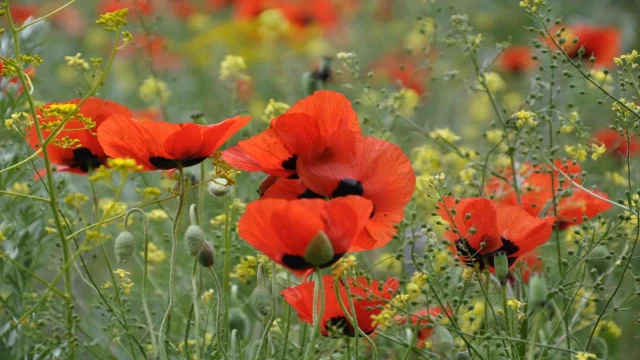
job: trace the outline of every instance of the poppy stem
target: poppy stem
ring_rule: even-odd
[[[231,255],[231,245],[230,222],[230,201],[228,196],[224,196],[225,216],[224,245],[224,268],[222,284],[222,290],[224,306],[224,315],[223,320],[224,332],[224,336],[223,340],[225,345],[229,343],[229,287],[230,277]]]
[[[159,352],[160,356],[166,359],[168,356],[166,349],[166,343],[167,341],[165,333],[169,316],[170,316],[174,301],[175,294],[174,293],[176,273],[177,252],[178,242],[178,232],[179,222],[184,205],[185,199],[185,179],[182,165],[179,161],[178,164],[177,169],[179,173],[179,192],[178,203],[172,227],[172,244],[170,260],[169,287],[169,296],[167,308],[160,326]]]
[[[303,359],[307,360],[313,357],[310,355],[312,354],[315,342],[320,324],[324,311],[325,301],[324,286],[322,276],[319,268],[315,268],[316,280],[314,288],[313,307],[313,325],[309,341],[307,345]],[[319,305],[318,303],[319,297],[321,297]]]

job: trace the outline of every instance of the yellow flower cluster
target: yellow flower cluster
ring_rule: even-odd
[[[484,74],[484,81],[488,90],[492,93],[500,92],[506,88],[506,84],[500,75],[494,72],[488,72]]]
[[[124,26],[128,24],[126,18],[129,12],[128,8],[124,8],[115,11],[99,15],[98,19],[96,20],[96,24],[101,25],[106,31],[115,32],[120,30]]]
[[[246,72],[248,68],[245,58],[241,56],[231,55],[227,55],[224,59],[220,64],[220,74],[219,76],[222,81],[227,81],[233,83],[239,80],[245,79],[249,78]]]
[[[406,117],[409,117],[413,115],[421,100],[420,96],[415,90],[407,88],[403,88],[392,96],[392,108],[400,114]]]
[[[621,55],[620,57],[615,57],[614,60],[615,62],[618,66],[629,65],[634,69],[638,67],[638,65],[636,62],[639,55],[637,50],[633,50],[630,54]]]
[[[446,141],[450,143],[452,143],[461,139],[460,137],[455,134],[448,128],[437,128],[429,133],[429,136],[434,139],[441,139]]]
[[[342,258],[331,266],[333,267],[332,274],[333,278],[336,279],[340,278],[347,271],[356,267],[358,264],[356,257],[354,255],[350,255]]]
[[[68,195],[67,195],[64,200],[67,205],[72,207],[79,208],[87,201],[88,201],[88,197],[85,194],[81,193],[73,193]]]
[[[121,287],[122,285],[123,290],[126,295],[130,294],[131,287],[135,284],[130,280],[129,275],[130,277],[131,273],[122,269],[118,269],[113,272],[113,273],[118,275],[119,280]],[[105,288],[109,287],[110,282],[109,282],[102,287]]]
[[[169,99],[171,95],[171,91],[168,86],[165,82],[152,76],[143,81],[138,90],[140,98],[144,101],[152,103],[156,101],[162,104],[166,103]]]
[[[166,257],[166,253],[161,249],[154,243],[149,241],[148,245],[148,249],[147,258],[149,262],[154,263],[161,263],[165,261]],[[144,256],[144,251],[140,252],[140,256]]]
[[[264,110],[261,120],[270,124],[271,120],[285,113],[290,107],[288,104],[282,102],[278,102],[273,99],[270,99],[269,102]]]
[[[565,148],[565,151],[571,158],[581,162],[585,162],[587,155],[587,149],[583,144],[579,144],[575,146],[571,145],[565,145],[564,150]]]
[[[605,320],[607,321],[601,321],[598,325],[596,329],[595,335],[597,336],[598,335],[603,331],[615,338],[619,338],[622,334],[622,330],[614,321],[610,320]]]
[[[533,112],[522,110],[517,112],[514,116],[516,120],[516,126],[519,130],[527,126],[534,127],[538,125],[538,121],[536,119],[536,114]]]
[[[160,209],[154,209],[147,213],[147,218],[151,221],[161,222],[166,220],[169,218],[167,213],[164,210]]]
[[[261,13],[258,18],[258,31],[263,38],[267,40],[275,40],[287,34],[290,29],[290,23],[279,9],[268,9]]]
[[[213,299],[214,291],[213,289],[208,289],[210,290],[205,291],[201,297],[201,301],[204,303],[208,303]]]
[[[523,8],[529,10],[533,12],[537,11],[538,9],[542,7],[546,4],[546,0],[523,0],[518,4]]]
[[[86,60],[83,59],[81,53],[78,53],[74,56],[65,56],[64,59],[66,62],[68,66],[74,66],[82,69],[89,70],[89,65]]]
[[[138,165],[134,159],[124,158],[109,158],[107,162],[108,167],[119,170],[125,172],[137,172],[142,170],[144,168],[140,165]]]
[[[266,266],[269,262],[269,258],[262,254],[257,256],[246,256],[242,258],[238,264],[234,267],[233,271],[230,276],[237,279],[241,282],[245,284],[249,282],[254,279],[257,273],[257,268],[259,263],[263,264],[266,273],[270,275],[270,267]]]

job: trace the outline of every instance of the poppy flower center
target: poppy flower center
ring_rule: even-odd
[[[181,161],[183,167],[189,167],[200,163],[208,157],[191,157],[184,159],[170,159],[162,157],[157,156],[149,157],[149,162],[158,169],[165,170],[174,169],[178,167],[178,161]]]
[[[314,192],[310,189],[307,189],[296,198],[301,199],[312,199],[316,198],[320,199],[324,199],[324,196],[321,195]]]
[[[303,256],[286,254],[282,258],[282,263],[287,267],[293,270],[305,270],[310,269],[315,267],[306,261]],[[344,253],[334,254],[334,256],[327,263],[318,265],[321,269],[329,266],[333,264],[344,255]]]
[[[100,158],[93,154],[90,149],[84,147],[80,147],[73,150],[73,159],[70,167],[80,168],[80,171],[87,172],[92,169],[97,168],[104,163]]]
[[[519,247],[512,241],[501,235],[502,246],[498,249],[490,253],[485,254],[481,254],[478,249],[473,248],[466,239],[462,238],[457,240],[455,244],[458,252],[464,260],[464,263],[470,266],[478,264],[482,270],[485,266],[485,259],[491,268],[494,266],[494,256],[501,253],[507,255],[508,265],[510,266],[514,264],[517,258],[511,256],[519,251]]]
[[[331,318],[325,322],[325,327],[327,334],[327,336],[332,337],[348,336],[352,337],[356,335],[353,327],[346,318],[345,316],[337,316]]]
[[[347,178],[340,181],[335,189],[332,194],[332,198],[345,196],[352,195],[363,196],[364,192],[363,186],[361,182],[357,180]]]

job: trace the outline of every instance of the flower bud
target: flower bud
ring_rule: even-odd
[[[132,255],[134,251],[134,239],[131,233],[127,231],[122,231],[117,237],[115,241],[115,247],[114,251],[117,262],[123,264],[127,262]]]
[[[494,265],[496,277],[497,277],[501,284],[506,284],[508,279],[508,260],[506,254],[502,252],[497,253],[499,254],[494,255]]]
[[[234,308],[229,311],[229,329],[232,331],[236,330],[240,338],[246,338],[248,335],[249,325],[248,320],[245,314],[241,310]]]
[[[543,276],[535,275],[531,277],[529,283],[529,303],[534,307],[539,307],[541,308],[545,306],[547,302],[547,296],[548,292],[546,280]]]
[[[448,356],[454,348],[454,341],[452,336],[445,326],[440,325],[436,325],[434,332],[431,338],[434,352],[444,357],[448,357]]]
[[[274,299],[270,291],[266,287],[262,286],[257,286],[253,291],[251,298],[251,303],[254,309],[260,314],[265,317],[270,315],[274,310]]]
[[[464,351],[466,352],[461,352],[457,353],[455,359],[458,360],[470,360],[472,359],[469,353],[470,352]]]
[[[611,266],[611,262],[606,258],[609,253],[609,251],[607,247],[603,245],[600,245],[595,247],[589,252],[588,257],[588,261],[596,270],[598,275],[604,274]]]
[[[220,183],[227,180],[221,178],[217,178],[208,183],[208,190],[209,194],[215,197],[223,197],[229,195],[232,191],[234,187],[232,185],[222,184]]]
[[[198,262],[204,267],[211,267],[214,265],[215,255],[215,251],[212,245],[208,241],[204,241],[199,253],[198,254]]]
[[[329,264],[333,258],[334,254],[333,247],[327,236],[323,231],[319,231],[313,238],[307,246],[305,250],[304,260],[308,263],[313,266],[319,266]]]
[[[202,248],[205,241],[205,234],[199,226],[195,225],[190,225],[187,229],[184,236],[184,242],[186,247],[188,251],[191,256],[195,256],[199,254]]]

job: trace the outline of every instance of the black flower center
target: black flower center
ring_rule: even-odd
[[[360,181],[352,179],[341,179],[338,185],[333,192],[331,197],[333,198],[351,195],[363,196],[364,190],[362,183]]]
[[[304,270],[311,269],[314,267],[306,261],[303,256],[286,254],[282,258],[282,263],[287,267],[293,270]],[[332,265],[333,264],[344,255],[344,253],[334,254],[331,260],[326,263],[319,266],[320,268],[324,268]]]
[[[84,147],[80,147],[73,150],[73,158],[72,162],[69,166],[73,168],[79,168],[83,172],[88,172],[89,170],[97,168],[104,163],[101,159],[92,153],[90,149]]]

